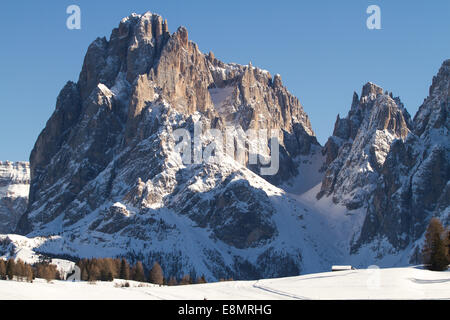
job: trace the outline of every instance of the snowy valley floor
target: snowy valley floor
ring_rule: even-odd
[[[98,282],[94,283],[55,281],[48,283],[44,280],[38,279],[31,283],[11,281],[0,281],[0,299],[39,299],[62,300],[70,299],[105,300],[147,299],[156,300],[204,300],[227,300],[231,299],[244,300],[312,299],[328,299],[332,300],[353,299],[450,299],[450,271],[442,272],[434,272],[413,267],[406,268],[394,268],[332,272],[312,274],[295,277],[254,281],[236,281],[184,286],[162,287],[130,281],[130,288],[120,287],[125,281],[119,280],[112,282]]]

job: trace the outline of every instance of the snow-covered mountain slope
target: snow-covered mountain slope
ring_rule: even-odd
[[[224,158],[220,164],[203,166],[195,168],[176,168],[176,161],[169,164],[172,170],[161,172],[166,182],[174,181],[177,192],[170,192],[170,184],[161,185],[158,181],[141,183],[120,201],[113,200],[71,225],[64,226],[61,218],[40,228],[29,235],[58,235],[36,247],[39,252],[85,256],[108,256],[125,255],[141,259],[149,266],[158,258],[167,274],[180,276],[193,270],[198,274],[203,274],[209,279],[217,279],[232,276],[237,279],[242,279],[277,276],[281,274],[294,275],[328,269],[329,265],[339,261],[343,253],[334,247],[333,239],[328,239],[321,233],[323,222],[315,214],[289,196],[283,191],[232,160]],[[163,199],[158,199],[158,195],[168,193]],[[103,183],[99,179],[95,184]]]
[[[51,258],[34,251],[47,241],[51,241],[54,237],[44,238],[46,237],[27,238],[27,237],[14,234],[7,234],[5,235],[0,235],[0,259],[7,260],[11,258],[22,261],[29,264],[34,264],[45,260],[52,264],[56,265],[60,275],[63,279],[74,270],[75,262],[63,259]]]
[[[449,283],[450,279],[450,272],[434,272],[415,267],[407,268],[371,269],[320,273],[288,278],[270,279],[255,281],[236,281],[169,287],[161,287],[145,283],[129,281],[130,287],[122,287],[124,280],[114,280],[114,282],[95,282],[97,283],[54,281],[48,284],[45,280],[37,279],[32,283],[9,281],[0,281],[0,299],[35,299],[64,300],[68,299],[81,300],[165,300],[169,299],[182,300],[303,300],[311,299],[322,300],[356,300],[376,299],[389,300],[450,299]]]
[[[78,83],[68,83],[58,97],[55,111],[37,141],[30,157],[31,181],[29,207],[19,224],[19,229],[31,237],[59,235],[57,239],[45,242],[38,249],[42,252],[80,256],[126,255],[131,259],[140,259],[149,267],[158,259],[168,276],[181,276],[192,271],[212,279],[226,278],[245,279],[296,274],[326,269],[336,255],[331,243],[324,250],[319,243],[329,243],[320,239],[320,221],[274,184],[281,184],[289,177],[294,175],[314,157],[320,157],[320,150],[307,116],[300,103],[282,84],[280,76],[272,77],[268,72],[249,65],[226,64],[216,59],[212,53],[205,55],[188,38],[187,30],[181,27],[172,35],[160,16],[148,13],[125,18],[113,32],[109,40],[98,39],[89,47]],[[257,142],[247,138],[235,155],[216,151],[216,161],[204,161],[199,164],[185,164],[176,148],[175,130],[185,127],[192,136],[198,123],[203,131],[200,141],[204,150],[212,140],[212,133],[207,133],[208,129],[225,130],[231,127],[231,135],[236,136],[249,129],[278,130],[280,145],[280,164],[278,174],[264,179],[258,175],[263,164],[249,164],[250,147]],[[269,137],[263,139],[261,155],[270,148]]]
[[[170,35],[167,23],[157,14],[127,16],[112,33],[110,39],[99,38],[89,46],[78,82],[68,82],[58,97],[55,110],[36,142],[30,157],[31,182],[28,209],[19,221],[18,230],[31,238],[45,237],[33,250],[46,253],[85,257],[124,256],[151,266],[156,261],[160,262],[167,277],[190,273],[203,274],[210,280],[222,278],[249,279],[295,275],[328,270],[331,264],[348,263],[363,267],[375,263],[387,266],[408,264],[412,258],[430,217],[437,214],[448,224],[449,161],[448,144],[448,97],[449,61],[444,63],[430,90],[430,95],[412,121],[401,101],[371,82],[364,85],[360,99],[355,93],[349,114],[343,119],[338,117],[333,135],[323,148],[318,144],[308,118],[299,101],[282,85],[281,77],[250,65],[227,64],[200,52],[197,45],[188,39],[188,31],[182,27]],[[275,176],[263,176],[260,170],[265,164],[252,164],[250,160],[255,154],[266,160],[269,151],[275,151],[268,136],[257,142],[246,136],[241,144],[235,139],[249,129],[279,132],[279,170]],[[197,152],[211,146],[215,132],[223,133],[229,129],[232,135],[225,140],[237,148],[230,153],[216,149],[211,159],[190,164],[182,159],[197,160]],[[191,141],[198,143],[180,153],[179,129],[192,138],[197,129],[203,133]],[[254,145],[262,147],[254,152]]]
[[[372,83],[367,83],[362,90],[361,99],[355,93],[351,109],[346,118],[342,119],[338,118],[335,125],[334,134],[328,141],[325,147],[325,151],[327,155],[328,168],[323,181],[319,198],[323,195],[332,196],[335,203],[341,203],[349,209],[356,209],[361,207],[373,191],[380,171],[390,150],[392,142],[397,139],[404,140],[410,132],[410,119],[408,114],[398,98],[393,98],[388,93],[383,93],[383,89]]]
[[[438,73],[434,78],[427,97],[414,118],[412,130],[405,140],[397,140],[393,142],[381,171],[382,175],[379,180],[368,209],[368,214],[361,232],[360,238],[356,244],[355,249],[370,242],[387,242],[392,248],[392,252],[408,251],[411,259],[410,263],[416,263],[420,261],[420,248],[422,244],[424,233],[431,217],[439,217],[446,226],[450,226],[450,97],[450,60],[445,60]]]
[[[36,263],[40,261],[40,255],[34,251],[38,247],[48,239],[42,237],[30,238],[23,236],[12,234],[7,234],[5,235],[0,235],[0,257],[5,260],[10,258],[19,259],[27,263],[32,264]]]
[[[22,214],[24,214],[27,206],[30,178],[30,174],[29,163],[25,162],[18,162],[0,161],[0,233],[10,233],[15,231],[18,222]]]
[[[426,227],[430,218],[434,216],[440,217],[444,224],[448,226],[450,209],[449,204],[450,155],[449,122],[450,105],[449,100],[449,74],[450,59],[443,63],[430,88],[430,95],[425,101],[412,121],[398,98],[394,98],[372,83],[365,84],[360,100],[355,93],[350,112],[345,119],[337,119],[333,136],[329,139],[324,149],[327,170],[318,193],[316,207],[326,206],[330,203],[346,207],[345,215],[356,217],[354,223],[342,218],[352,229],[347,235],[351,261],[370,261],[385,265],[416,263],[421,262],[420,249]]]

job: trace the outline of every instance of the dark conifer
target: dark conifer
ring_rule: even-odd
[[[121,263],[120,269],[120,273],[119,278],[125,280],[129,280],[130,278],[130,268],[128,263],[125,258],[122,258]]]
[[[423,262],[428,269],[435,271],[440,271],[447,270],[449,262],[446,244],[446,232],[439,219],[437,218],[432,218],[427,229],[425,236],[425,242],[422,251],[423,258]]]
[[[203,284],[207,283],[206,279],[204,275],[203,275],[199,278],[197,278],[196,283],[199,284]]]

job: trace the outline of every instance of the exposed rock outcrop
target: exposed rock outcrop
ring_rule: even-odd
[[[370,247],[376,257],[380,259],[387,255],[406,250],[411,263],[420,263],[419,248],[429,219],[433,216],[439,217],[448,226],[450,209],[449,204],[450,154],[449,123],[449,71],[450,61],[446,60],[442,65],[430,88],[430,93],[412,121],[398,98],[394,98],[375,85],[368,82],[363,88],[361,98],[354,94],[351,109],[347,117],[343,119],[337,118],[333,135],[328,141],[323,150],[326,157],[326,173],[317,198],[330,197],[337,204],[345,205],[350,212],[357,209],[358,215],[364,215],[361,226],[355,226],[350,245],[351,253],[357,257],[362,247]]]
[[[176,129],[185,128],[193,134],[196,123],[202,122],[202,130],[232,128],[235,135],[250,129],[278,130],[280,142],[280,168],[278,174],[266,179],[279,183],[298,172],[297,155],[307,155],[320,149],[308,118],[299,101],[283,86],[280,75],[273,77],[266,71],[254,67],[223,63],[210,54],[204,55],[188,37],[188,32],[183,26],[170,35],[166,22],[158,15],[148,13],[124,18],[108,39],[99,38],[89,46],[78,82],[67,84],[58,97],[56,109],[38,139],[31,155],[31,188],[28,209],[19,224],[20,232],[43,235],[62,234],[68,251],[75,250],[76,244],[68,244],[67,239],[95,247],[107,246],[115,249],[116,254],[139,254],[150,261],[158,254],[166,270],[188,271],[193,268],[218,278],[227,276],[258,277],[288,270],[297,272],[304,267],[300,260],[286,259],[286,252],[275,245],[279,239],[279,229],[272,217],[277,214],[270,185],[245,167],[259,173],[260,165],[249,165],[248,145],[242,164],[219,153],[219,163],[190,165],[182,162],[173,133]],[[256,265],[256,260],[269,252],[271,257],[280,257],[292,264],[281,269],[272,264]],[[211,141],[212,137],[205,132],[200,142],[204,148]],[[297,256],[301,255],[298,243],[289,250]],[[244,250],[252,250],[254,261],[249,262]],[[193,228],[199,228],[202,241],[193,236]],[[187,244],[190,251],[181,254],[176,250]],[[248,272],[236,269],[243,264],[248,266]],[[266,139],[264,146],[268,151],[270,139]],[[99,255],[109,250],[99,249]]]
[[[450,86],[450,60],[446,60],[433,80],[429,94],[415,116],[412,126],[412,131],[405,140],[396,140],[392,145],[384,163],[380,171],[381,175],[368,208],[368,214],[361,231],[360,238],[354,246],[354,250],[375,238],[386,238],[396,250],[402,250],[413,243],[417,252],[430,218],[434,216],[438,217],[448,226],[450,222],[450,203],[449,199],[450,177],[450,102],[449,98]],[[412,256],[411,263],[420,263],[420,257]]]
[[[383,93],[383,89],[372,83],[367,83],[362,90],[361,99],[354,93],[351,109],[347,117],[343,119],[337,118],[333,135],[326,144],[324,150],[328,167],[322,185],[318,198],[325,196],[333,196],[334,203],[342,203],[350,209],[355,209],[363,206],[372,193],[387,155],[393,141],[398,139],[403,140],[408,136],[411,126],[410,117],[400,100],[386,93]]]
[[[169,276],[181,276],[187,273],[204,273],[208,279],[230,278],[245,279],[294,275],[303,272],[327,270],[330,264],[353,258],[357,265],[365,265],[368,258],[398,257],[401,250],[410,258],[416,252],[429,218],[436,215],[449,225],[449,60],[445,61],[430,89],[430,94],[412,121],[399,98],[370,82],[363,86],[360,98],[355,92],[350,110],[345,118],[337,117],[333,134],[323,149],[317,142],[308,117],[299,101],[284,86],[280,75],[275,75],[251,65],[227,64],[217,59],[213,53],[203,54],[189,38],[187,28],[181,27],[171,35],[167,22],[158,15],[147,13],[143,15],[134,14],[122,20],[109,39],[99,38],[89,45],[78,82],[68,82],[58,97],[55,110],[36,142],[30,157],[31,182],[28,207],[18,224],[18,231],[31,236],[48,236],[38,251],[83,256],[95,254],[99,256],[123,255],[151,266],[157,260]],[[259,175],[264,163],[250,164],[252,139],[246,136],[241,146],[233,139],[249,129],[279,132],[280,167],[277,174],[272,176]],[[207,149],[214,140],[214,135],[230,128],[232,136],[230,144],[239,147],[230,154],[216,150],[210,154],[213,161],[202,161],[192,164],[182,161],[186,152],[189,160],[196,159],[199,150]],[[204,133],[196,139],[197,145],[179,152],[180,142],[175,134],[181,128],[187,129],[191,138],[197,129]],[[270,137],[265,137],[258,152],[264,160],[271,149]],[[316,172],[301,172],[304,167]]]
[[[27,207],[30,179],[30,171],[28,162],[11,162],[7,161],[3,162],[0,161],[0,233],[13,233],[21,216],[24,214]]]

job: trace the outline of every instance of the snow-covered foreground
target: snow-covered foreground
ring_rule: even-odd
[[[48,283],[39,279],[32,283],[9,281],[0,281],[0,299],[53,299],[57,300],[72,299],[172,299],[188,300],[205,299],[214,300],[243,299],[265,299],[269,300],[282,299],[450,299],[450,272],[434,272],[412,267],[398,268],[342,271],[313,274],[295,277],[254,281],[239,281],[169,287],[162,287],[130,281],[130,288],[120,287],[125,281],[119,279],[112,282],[99,282],[95,283],[55,281]]]

